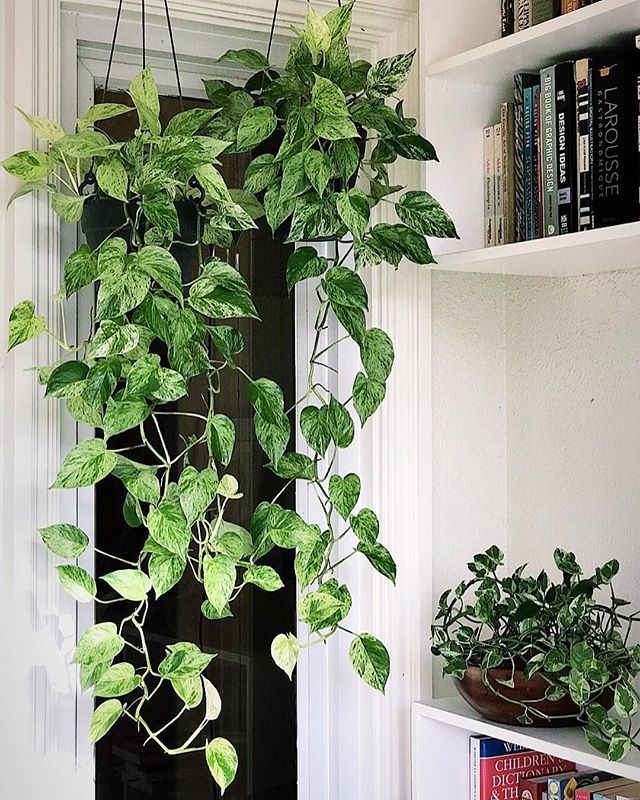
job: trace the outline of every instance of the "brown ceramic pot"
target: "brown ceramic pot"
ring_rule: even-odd
[[[499,697],[483,682],[481,671],[478,667],[468,666],[463,679],[455,679],[456,687],[463,698],[479,713],[485,718],[502,724],[521,725],[517,719],[522,713],[522,707],[504,698],[520,701],[541,701],[535,703],[535,707],[552,718],[547,720],[532,715],[533,725],[537,727],[562,727],[578,725],[578,708],[568,695],[559,701],[543,700],[548,684],[541,675],[535,674],[527,680],[522,671],[517,671],[513,674],[514,686],[510,688],[495,681],[500,680],[508,680],[511,676],[511,669],[494,668],[488,671],[488,681],[497,688],[504,697]]]

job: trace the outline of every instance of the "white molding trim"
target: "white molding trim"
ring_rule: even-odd
[[[421,644],[425,639],[419,598],[428,599],[419,565],[428,553],[430,449],[428,436],[417,443],[416,431],[429,431],[429,274],[404,265],[397,273],[380,268],[371,274],[371,323],[388,329],[396,345],[396,366],[381,413],[368,426],[339,468],[360,470],[364,484],[363,499],[380,515],[384,539],[398,560],[399,588],[387,587],[366,565],[349,567],[348,581],[354,590],[353,627],[380,635],[392,654],[392,674],[385,699],[377,696],[353,675],[346,654],[347,640],[316,648],[299,671],[299,800],[407,800],[410,795],[409,747],[410,703],[421,694]],[[36,359],[49,361],[50,347],[45,343],[23,348],[3,359],[0,377],[2,436],[2,521],[0,590],[7,589],[7,600],[0,608],[0,620],[18,654],[14,678],[21,691],[0,693],[0,706],[14,699],[9,712],[28,741],[28,756],[11,728],[17,755],[8,762],[3,788],[15,788],[28,798],[44,791],[84,800],[90,798],[90,752],[75,725],[76,714],[86,723],[87,706],[77,699],[73,675],[64,663],[76,640],[77,610],[59,590],[53,564],[37,541],[36,527],[55,521],[92,518],[91,501],[76,493],[45,492],[60,461],[61,444],[78,434],[61,423],[59,404],[42,402],[33,372],[23,372]],[[14,105],[51,117],[61,116],[61,88],[79,98],[86,89],[70,64],[78,58],[80,74],[102,81],[110,42],[105,23],[113,19],[115,0],[5,0],[0,6],[0,75],[6,90],[1,100],[0,145],[2,154],[32,147],[31,135],[12,110]],[[23,199],[0,219],[3,290],[0,305],[4,320],[17,300],[34,297],[43,311],[59,282],[61,255],[73,244],[41,200]],[[236,41],[263,41],[271,21],[273,0],[258,0],[249,7],[227,0],[174,0],[170,6],[186,93],[201,92],[199,77],[222,73],[213,60]],[[397,0],[383,5],[373,0],[358,0],[354,41],[360,55],[374,59],[415,46],[418,33],[416,0]],[[126,0],[113,79],[122,86],[138,68],[138,29],[133,19],[139,0]],[[172,70],[166,54],[162,0],[146,0],[153,17],[148,28],[151,64],[158,69],[163,91],[173,87]],[[282,0],[274,52],[283,55],[289,24],[301,21],[307,8],[304,0]],[[298,296],[298,356],[303,365],[312,299]],[[346,348],[340,355],[341,377],[354,367],[355,357]],[[12,180],[0,175],[1,205],[12,191]],[[420,93],[415,82],[409,100],[418,101]]]

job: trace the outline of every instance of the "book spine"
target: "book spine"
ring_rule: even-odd
[[[514,107],[513,103],[503,103],[501,109],[503,180],[504,224],[504,235],[505,243],[512,243],[516,241],[515,232],[516,223],[515,214],[515,138]]]
[[[514,150],[515,214],[515,241],[519,242],[526,240],[525,209],[525,199],[524,195],[525,177],[524,140],[524,99],[523,74],[516,74],[514,84],[514,131],[515,135]]]
[[[536,25],[551,19],[554,17],[554,0],[531,0],[531,24]]]
[[[531,0],[515,0],[515,31],[521,31],[530,28],[532,24],[531,7]]]
[[[535,109],[534,126],[534,158],[535,180],[534,185],[535,221],[534,238],[542,238],[543,234],[543,217],[542,194],[542,165],[541,118],[541,97],[540,84],[534,90]]]
[[[627,113],[625,98],[625,71],[621,54],[617,62],[600,65],[593,69],[594,136],[593,187],[594,198],[593,209],[594,227],[603,227],[631,221],[628,185],[629,172],[625,168],[624,159],[628,146],[626,139]]]
[[[484,167],[484,243],[486,247],[495,245],[495,181],[494,158],[494,126],[488,126],[484,131],[484,145],[483,149]]]
[[[566,782],[558,779],[549,778],[547,785],[548,800],[564,800],[563,796],[564,788],[564,783]]]
[[[543,233],[544,237],[558,235],[558,191],[557,168],[556,121],[555,96],[555,67],[548,67],[540,72],[542,97],[541,106],[542,129],[541,134],[541,144]]]
[[[480,800],[480,740],[476,737],[470,737],[469,742],[469,775],[470,781],[469,800]]]
[[[577,180],[576,157],[576,115],[574,66],[572,62],[563,62],[555,67],[557,169],[558,189],[558,225],[560,234],[575,232],[577,228],[577,211],[576,192]]]
[[[635,40],[635,50],[633,56],[633,71],[634,79],[631,90],[632,94],[632,112],[634,131],[633,141],[634,177],[634,190],[632,199],[634,211],[634,220],[640,220],[640,35],[636,35]]]
[[[561,13],[564,14],[577,10],[582,7],[580,0],[561,0]]]
[[[593,141],[593,132],[592,119],[593,115],[591,65],[591,58],[577,60],[575,67],[576,75],[576,85],[578,156],[578,178],[579,230],[587,230],[593,227],[593,190],[591,165],[592,161]]]
[[[495,245],[501,245],[505,243],[504,228],[504,205],[503,182],[503,158],[502,127],[500,122],[494,126],[494,164],[495,186]]]
[[[503,38],[514,33],[514,4],[515,0],[501,0],[501,34]]]
[[[534,177],[533,162],[533,134],[534,130],[533,123],[534,106],[533,87],[526,87],[524,93],[524,189],[525,211],[525,236],[526,240],[533,238],[532,233],[534,222],[533,181]]]
[[[518,784],[519,796],[520,800],[542,800],[543,791],[543,787],[542,783],[532,780],[524,778],[521,778]]]

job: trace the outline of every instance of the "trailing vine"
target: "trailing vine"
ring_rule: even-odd
[[[27,299],[12,309],[9,324],[9,349],[43,334],[60,346],[61,361],[38,369],[47,396],[64,399],[70,416],[100,433],[82,441],[66,455],[51,488],[68,489],[92,485],[113,474],[127,490],[123,516],[131,527],[143,526],[147,534],[136,560],[125,560],[119,553],[101,553],[117,567],[98,580],[74,562],[89,546],[89,537],[75,525],[55,524],[39,531],[48,549],[68,562],[57,567],[61,583],[77,602],[129,604],[121,623],[97,623],[82,634],[75,652],[82,687],[100,698],[91,722],[90,739],[97,742],[122,716],[131,718],[145,737],[169,755],[201,751],[222,792],[235,777],[238,761],[233,744],[222,737],[207,740],[207,726],[221,714],[221,699],[210,677],[213,656],[188,640],[170,645],[159,664],[151,660],[144,623],[152,600],[170,591],[186,574],[204,587],[203,615],[210,620],[232,615],[232,604],[248,584],[272,592],[284,585],[276,570],[260,561],[275,547],[295,550],[295,572],[300,588],[299,615],[311,634],[303,643],[290,631],[279,634],[270,647],[275,662],[291,677],[301,652],[341,632],[351,637],[349,658],[357,674],[372,687],[384,692],[390,665],[386,646],[370,633],[353,633],[344,624],[353,602],[348,587],[339,581],[339,566],[349,559],[365,557],[378,572],[395,583],[397,565],[379,538],[379,522],[372,508],[359,507],[360,477],[334,471],[338,451],[351,445],[355,434],[354,411],[363,426],[383,400],[394,359],[393,344],[384,330],[366,327],[367,291],[359,272],[364,268],[407,258],[422,265],[434,262],[425,236],[456,236],[451,220],[433,198],[424,191],[407,191],[393,204],[389,197],[405,188],[389,183],[389,166],[398,158],[435,160],[433,146],[415,131],[415,120],[404,117],[401,100],[388,105],[407,78],[413,53],[369,63],[351,60],[347,43],[352,3],[321,17],[311,6],[282,75],[254,50],[231,51],[223,56],[255,71],[242,88],[223,81],[204,81],[213,108],[181,112],[161,131],[157,88],[148,67],[133,79],[129,92],[134,105],[95,104],[68,135],[54,122],[21,112],[47,149],[21,152],[3,161],[4,168],[23,182],[12,199],[31,190],[49,192],[53,209],[67,222],[77,222],[102,198],[120,202],[123,223],[94,249],[83,243],[66,261],[59,301],[62,324],[54,330]],[[293,406],[286,409],[281,388],[268,377],[249,375],[235,362],[245,343],[232,320],[259,317],[247,284],[234,267],[207,252],[210,245],[228,247],[264,213],[275,235],[295,243],[322,238],[336,244],[330,257],[307,245],[297,248],[287,262],[287,285],[313,279],[319,303],[306,387]],[[284,486],[272,502],[260,504],[243,526],[229,522],[229,511],[242,495],[236,477],[226,472],[235,444],[235,423],[215,407],[220,387],[230,371],[242,374],[254,413],[254,434]],[[348,400],[336,397],[317,376],[325,355],[348,337],[358,344],[362,363]],[[97,292],[91,333],[86,340],[70,341],[64,321],[65,300],[90,286]],[[323,511],[321,527],[276,502],[286,487],[297,479],[309,483]],[[145,711],[162,685],[169,683],[184,704],[176,717],[153,730]],[[221,152],[254,152],[242,188],[228,189],[217,168]],[[96,129],[96,122],[136,111],[140,124],[133,139],[118,144]],[[187,415],[198,431],[175,450],[162,434],[164,415]],[[183,714],[193,710],[196,718],[189,736],[178,746],[169,746],[163,733]],[[196,376],[209,387],[199,411],[184,412],[170,405],[187,395]],[[197,265],[195,278],[185,278],[175,257],[176,246],[193,248]],[[392,203],[400,222],[372,224],[371,210],[380,202]],[[185,242],[184,205],[197,216],[195,239]],[[137,445],[114,448],[113,436],[137,430]],[[307,453],[290,449],[297,414]],[[333,314],[345,331],[334,341],[323,343]],[[83,175],[96,174],[96,196],[83,196]],[[195,468],[195,454],[206,453],[206,468]],[[130,651],[144,662],[139,668],[126,659]]]

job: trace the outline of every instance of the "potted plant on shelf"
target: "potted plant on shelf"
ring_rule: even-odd
[[[640,646],[628,644],[631,629],[640,616],[621,611],[630,604],[616,595],[612,582],[620,567],[613,559],[585,577],[573,554],[557,548],[553,556],[562,579],[555,584],[545,570],[534,577],[525,575],[525,564],[506,577],[497,574],[505,559],[499,548],[493,546],[467,564],[472,577],[442,593],[432,630],[432,653],[444,658],[443,674],[452,676],[459,692],[472,707],[488,719],[508,724],[561,726],[583,724],[588,742],[614,761],[625,757],[631,747],[640,748],[632,719],[638,708],[638,696],[632,682],[640,672]],[[619,717],[608,714],[613,706]]]
[[[380,539],[377,515],[359,504],[361,485],[357,474],[340,475],[333,469],[338,451],[353,443],[356,414],[363,426],[383,401],[394,358],[393,343],[383,330],[366,327],[367,291],[358,270],[387,260],[397,266],[403,256],[420,264],[434,261],[425,236],[456,235],[449,217],[425,191],[406,192],[395,204],[399,222],[372,224],[371,208],[403,188],[390,184],[388,168],[397,158],[432,159],[436,152],[403,114],[401,103],[387,104],[406,79],[413,53],[383,60],[374,65],[350,61],[347,41],[351,18],[351,4],[321,17],[311,8],[282,76],[256,52],[247,50],[225,55],[260,67],[244,88],[206,82],[216,109],[184,112],[161,131],[157,88],[148,68],[135,77],[129,90],[140,124],[131,142],[114,143],[93,127],[97,121],[132,110],[127,106],[98,103],[78,123],[78,131],[67,136],[54,121],[23,115],[48,149],[19,153],[5,160],[4,168],[24,182],[13,197],[33,190],[50,193],[54,210],[67,222],[81,221],[90,241],[71,254],[64,267],[60,328],[53,329],[27,299],[10,312],[9,349],[44,333],[60,347],[62,360],[38,371],[47,396],[64,399],[73,418],[99,431],[66,454],[52,489],[75,489],[114,475],[126,487],[125,520],[145,532],[137,558],[124,564],[121,553],[105,554],[116,568],[98,580],[73,562],[89,548],[89,538],[77,526],[56,523],[39,531],[46,547],[68,562],[57,567],[62,585],[79,602],[120,602],[128,605],[123,624],[100,623],[83,632],[75,652],[82,687],[100,698],[91,722],[90,740],[96,741],[126,715],[168,756],[200,750],[223,792],[235,776],[238,760],[232,743],[221,737],[207,739],[207,729],[220,713],[221,700],[212,680],[212,655],[188,640],[170,645],[160,663],[153,663],[145,637],[145,618],[153,598],[171,591],[183,577],[202,584],[207,595],[201,611],[208,620],[232,615],[234,599],[249,585],[273,592],[283,585],[278,573],[260,561],[274,546],[295,550],[295,573],[302,592],[298,613],[312,635],[302,644],[291,631],[278,634],[270,649],[275,662],[290,678],[302,650],[322,643],[340,631],[350,637],[349,658],[358,676],[383,692],[391,667],[385,645],[369,632],[355,633],[344,625],[352,603],[349,587],[339,580],[339,565],[352,558],[365,558],[383,577],[396,582],[396,564]],[[289,287],[309,278],[315,282],[319,307],[306,387],[293,407],[285,410],[282,389],[268,377],[247,375],[234,360],[245,345],[233,319],[259,317],[246,282],[230,264],[207,254],[207,245],[227,246],[264,211],[254,194],[260,193],[271,228],[294,242],[323,238],[336,243],[335,254],[325,258],[309,245],[297,249],[286,264]],[[216,390],[231,370],[242,374],[254,412],[253,431],[284,487],[297,479],[310,483],[323,514],[322,528],[274,501],[260,504],[243,526],[229,522],[228,513],[242,488],[226,470],[235,445],[235,423],[216,409]],[[329,391],[318,376],[322,354],[349,336],[359,345],[362,364],[347,400]],[[147,711],[161,685],[170,686],[188,710],[199,714],[190,735],[178,747],[166,742],[165,727],[152,729]],[[183,412],[170,405],[186,395],[196,376],[211,388],[198,413],[189,412],[199,430],[174,453],[162,434],[162,419]],[[86,286],[98,291],[94,323],[87,340],[68,341],[63,302]],[[216,156],[228,149],[255,152],[242,188],[228,189],[216,167]],[[333,313],[347,333],[325,346],[319,343]],[[121,452],[113,438],[127,430],[138,430],[139,447]],[[292,424],[298,413],[306,453],[292,450]],[[82,175],[94,173],[98,194],[84,198]],[[189,459],[198,450],[207,466],[198,470]]]

